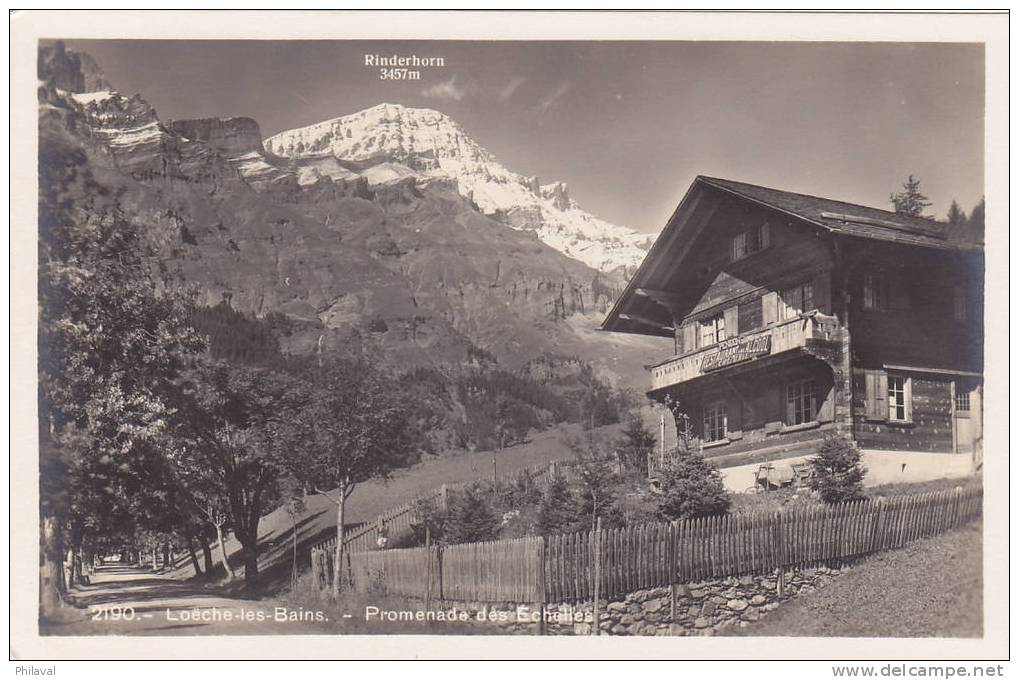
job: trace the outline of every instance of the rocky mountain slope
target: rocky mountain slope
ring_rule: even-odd
[[[513,228],[498,214],[478,209],[489,194],[464,195],[464,182],[428,167],[427,154],[388,154],[383,161],[352,151],[353,159],[291,151],[275,137],[263,144],[257,122],[249,118],[162,121],[141,96],[117,94],[90,59],[55,46],[40,50],[40,134],[81,148],[95,176],[117,196],[122,211],[144,232],[162,277],[197,284],[207,305],[227,302],[235,309],[260,316],[280,311],[292,324],[281,341],[287,351],[302,353],[323,351],[368,352],[397,367],[453,365],[483,357],[516,369],[543,355],[576,356],[592,362],[604,372],[640,389],[645,382],[641,366],[669,350],[658,340],[593,332],[624,283],[619,272],[602,272],[546,244],[539,229]],[[547,203],[571,206],[560,190],[536,188],[537,211]],[[488,158],[462,140],[460,158]],[[490,187],[480,174],[474,190]],[[376,140],[371,148],[389,147]]]
[[[307,184],[320,175],[347,179],[351,171],[359,171],[374,186],[410,177],[454,179],[459,192],[478,206],[481,211],[517,228],[533,231],[546,244],[600,271],[636,268],[647,250],[647,237],[599,219],[581,209],[571,198],[563,181],[541,185],[538,179],[514,173],[497,162],[494,156],[467,135],[455,121],[437,111],[385,103],[359,112],[298,129],[282,132],[265,140],[265,147],[270,153],[292,159],[307,170],[301,180]]]

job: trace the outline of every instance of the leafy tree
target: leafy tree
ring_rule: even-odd
[[[394,469],[410,462],[416,453],[414,433],[411,416],[400,395],[392,389],[392,381],[365,362],[335,359],[311,372],[296,388],[291,399],[293,406],[286,418],[277,418],[273,424],[275,446],[286,459],[289,473],[333,502],[337,507],[336,522],[337,544],[335,550],[333,592],[338,597],[340,587],[344,536],[345,502],[358,484],[371,478],[387,478]]]
[[[666,519],[673,520],[710,516],[727,513],[730,503],[730,499],[717,468],[698,453],[693,451],[680,451],[669,466],[661,471],[662,495],[659,504],[659,514]]]
[[[816,455],[809,460],[813,474],[810,483],[810,488],[819,494],[824,503],[832,504],[856,500],[864,497],[863,482],[866,471],[862,465],[860,451],[846,437],[830,434],[825,437]]]
[[[450,508],[445,522],[444,531],[445,541],[451,544],[468,543],[495,540],[498,536],[501,529],[501,520],[492,505],[490,495],[485,494],[478,487],[468,487],[450,498]]]
[[[633,411],[628,418],[622,432],[623,436],[618,444],[618,450],[623,464],[632,469],[638,470],[646,469],[648,458],[654,451],[656,443],[656,438],[652,431],[647,427],[639,413]]]
[[[579,513],[578,502],[567,481],[562,475],[556,475],[550,481],[541,499],[537,520],[537,528],[539,533],[544,536],[554,535],[572,532],[576,529],[582,518]]]
[[[182,388],[180,430],[182,443],[172,451],[178,474],[195,498],[197,508],[216,529],[221,549],[223,545],[222,531],[228,521],[242,547],[246,587],[253,588],[257,584],[258,564],[258,527],[260,518],[275,501],[282,472],[281,450],[276,441],[277,424],[294,420],[299,409],[294,397],[300,382],[289,376],[262,369],[229,366],[222,363],[208,362],[191,371]],[[230,569],[224,554],[224,564],[229,575]]]
[[[424,545],[428,539],[433,543],[443,542],[445,534],[445,529],[448,515],[446,510],[433,500],[429,499],[419,499],[415,504],[415,521],[410,525],[415,545]]]
[[[920,181],[911,174],[903,185],[903,191],[891,194],[889,200],[893,205],[896,213],[917,217],[922,217],[925,209],[931,206],[931,204],[927,197],[920,190]]]
[[[137,444],[157,439],[172,415],[166,397],[180,371],[202,347],[202,340],[187,323],[194,297],[171,282],[160,280],[147,245],[140,239],[143,228],[126,220],[115,193],[95,179],[88,169],[85,153],[59,126],[47,125],[48,118],[41,121],[39,159],[39,398],[41,457],[40,514],[43,562],[41,605],[44,614],[61,600],[59,575],[66,531],[101,502],[118,496],[124,479],[135,466]],[[74,538],[83,541],[89,528],[79,523]]]

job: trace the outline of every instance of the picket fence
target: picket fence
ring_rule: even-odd
[[[754,512],[561,535],[456,545],[346,553],[344,579],[357,592],[374,592],[427,599],[490,602],[573,602],[592,599],[597,579],[600,599],[638,590],[717,578],[839,562],[902,545],[949,530],[980,517],[982,509],[982,488],[973,487],[821,507],[805,507],[775,512]],[[330,585],[332,554],[327,551],[313,551],[313,568],[321,588]]]
[[[406,503],[387,510],[370,522],[352,530],[344,536],[344,550],[353,553],[375,549],[380,529],[385,526],[391,539],[409,533],[413,524],[417,521],[416,512],[420,503],[434,503],[443,508],[447,507],[449,492],[475,484],[483,480],[470,480],[462,482],[445,485],[427,492]],[[539,488],[544,488],[554,476],[562,476],[569,480],[572,474],[573,461],[552,461],[554,462],[526,467],[510,474],[501,476],[502,480],[515,480],[526,476],[527,480]],[[336,548],[336,535],[312,546],[312,551],[332,551]]]

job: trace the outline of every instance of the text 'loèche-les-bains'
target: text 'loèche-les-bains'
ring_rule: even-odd
[[[982,235],[955,232],[943,223],[858,205],[699,175],[603,323],[602,330],[674,337],[675,353],[650,367],[650,398],[683,413],[679,426],[694,444],[721,469],[729,487],[748,487],[747,473],[766,463],[794,464],[815,451],[825,433],[835,431],[851,437],[862,450],[872,483],[969,475],[982,460],[983,283],[984,265]]]

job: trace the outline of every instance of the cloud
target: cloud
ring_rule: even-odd
[[[526,78],[519,76],[515,76],[507,84],[507,85],[500,90],[497,96],[500,102],[506,102],[512,97],[515,92],[526,80]]]
[[[449,80],[441,82],[424,89],[422,95],[429,98],[433,98],[443,100],[460,101],[466,96],[466,87],[457,87],[456,82],[456,76],[452,76]]]
[[[560,99],[570,90],[572,85],[571,81],[562,81],[557,88],[538,101],[532,110],[538,115],[543,115],[556,106]]]

